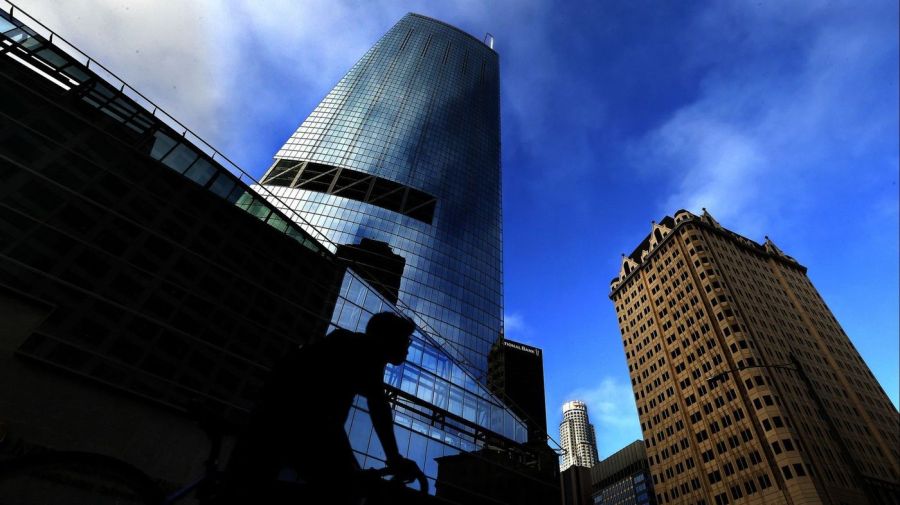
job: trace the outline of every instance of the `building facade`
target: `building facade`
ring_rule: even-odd
[[[291,347],[321,337],[337,327],[361,332],[373,313],[398,310],[393,297],[403,298],[403,276],[422,258],[408,254],[410,242],[399,256],[381,240],[347,240],[348,247],[337,247],[302,217],[214,149],[113,74],[70,45],[55,46],[62,38],[42,27],[41,34],[23,23],[28,15],[16,7],[15,14],[0,12],[1,51],[16,56],[0,60],[0,115],[0,312],[0,458],[13,457],[30,448],[96,452],[119,459],[175,489],[200,474],[208,440],[185,411],[198,397],[211,402],[221,416],[236,420],[247,414],[270,367]],[[431,329],[417,328],[406,363],[386,369],[385,388],[389,393],[400,452],[423,468],[434,492],[439,459],[469,453],[483,465],[489,450],[492,465],[528,464],[526,425],[489,391],[473,366]],[[363,468],[384,466],[384,457],[362,398],[356,399],[345,428]],[[411,203],[422,195],[405,187],[399,209],[419,221],[426,216]],[[497,76],[472,52],[463,54],[468,74],[478,65],[486,68],[477,81],[485,85]],[[447,203],[435,201],[433,210],[449,227],[465,225],[440,209]],[[373,176],[370,196],[378,194],[388,179]],[[372,200],[380,210],[394,204]],[[489,299],[486,288],[471,288]],[[456,31],[433,21],[440,30]]]
[[[136,101],[133,91],[96,75],[81,56],[70,55],[6,12],[0,12],[0,96],[0,308],[0,459],[48,449],[89,452],[115,457],[173,489],[199,476],[209,441],[186,411],[198,400],[212,413],[238,423],[247,417],[268,370],[288,349],[326,334],[346,270],[327,250],[192,141]]]
[[[545,397],[543,374],[543,353],[541,349],[504,338],[495,343],[489,356],[488,389],[506,401],[510,408],[527,424],[529,442],[546,445],[547,435]]]
[[[501,232],[499,141],[499,69],[497,52],[474,37],[440,21],[410,13],[393,26],[342,78],[276,154],[261,182],[275,206],[294,213],[295,221],[328,249],[340,253],[378,241],[404,261],[399,284],[377,286],[398,271],[372,262],[373,247],[364,263],[376,266],[376,271],[343,285],[332,325],[358,331],[377,310],[398,310],[413,318],[419,326],[407,364],[388,368],[385,381],[390,390],[413,404],[394,407],[402,452],[419,463],[436,488],[446,493],[471,494],[470,502],[481,492],[501,501],[519,495],[503,493],[523,486],[465,485],[457,477],[478,474],[479,468],[509,466],[508,477],[533,472],[528,482],[556,492],[555,474],[543,479],[538,451],[524,445],[528,437],[526,423],[487,387],[488,352],[502,331]],[[347,430],[362,467],[383,466],[383,455],[362,400],[348,418]],[[371,294],[372,287],[390,295],[392,303]],[[364,304],[357,301],[359,291],[367,291]]]
[[[725,229],[705,209],[701,217],[682,210],[656,224],[632,254],[623,257],[619,275],[611,281],[611,297],[616,309],[658,503],[712,504],[739,503],[838,504],[898,503],[898,413],[806,275],[806,268],[780,250],[768,237],[762,245]]]
[[[597,505],[655,505],[655,498],[651,482],[650,472],[643,440],[637,440],[598,463],[591,468],[592,492],[592,504]]]
[[[564,471],[572,465],[589,468],[598,462],[598,453],[594,426],[590,423],[586,403],[576,400],[567,402],[563,406],[563,419],[560,424],[560,440],[563,451],[561,470]]]
[[[336,254],[340,260],[358,272],[368,284],[386,299],[391,305],[396,305],[398,301],[400,284],[405,267],[405,261],[403,257],[394,253],[386,243],[369,239],[362,239],[359,244],[338,246]]]
[[[562,505],[592,505],[592,479],[591,468],[577,465],[573,465],[560,472],[560,500]]]
[[[277,153],[262,182],[277,198],[275,205],[288,205],[304,218],[297,222],[331,249],[366,238],[384,242],[405,259],[406,265],[399,292],[400,305],[483,383],[489,350],[502,331],[502,300],[499,111],[499,66],[497,53],[481,41],[450,25],[416,14],[409,14],[392,27],[341,79]]]
[[[551,457],[544,459],[546,452],[528,451],[543,460],[536,460],[534,456],[523,459],[509,451],[497,450],[488,446],[482,450],[437,458],[438,477],[435,483],[436,496],[454,504],[475,505],[494,505],[498,503],[505,503],[519,505],[541,505],[556,504],[559,500],[558,469],[553,452],[549,451]]]

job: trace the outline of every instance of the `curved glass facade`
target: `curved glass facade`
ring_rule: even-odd
[[[384,377],[385,387],[392,404],[394,427],[400,453],[418,464],[429,480],[429,492],[433,494],[453,476],[453,472],[441,468],[441,461],[468,454],[476,454],[489,446],[515,452],[528,438],[526,425],[480,382],[445,354],[443,347],[436,345],[431,337],[416,329],[406,362],[398,366],[387,365]],[[342,283],[333,315],[331,328],[342,328],[362,332],[373,314],[384,311],[397,311],[395,307],[352,270],[348,269]],[[365,398],[358,395],[345,423],[345,429],[360,466],[364,468],[382,468],[386,463],[382,445],[374,430]],[[478,496],[466,489],[460,491],[466,498]],[[509,503],[502,495],[496,503]],[[471,462],[462,466],[472,468]]]
[[[41,175],[44,194],[72,186],[60,200],[84,215],[103,214],[122,222],[91,220],[103,239],[98,246],[75,221],[31,203],[25,191],[13,192],[13,214],[49,212],[54,216],[26,219],[42,226],[43,235],[21,225],[22,217],[9,221],[24,241],[14,251],[38,272],[48,264],[57,270],[47,278],[75,282],[58,293],[70,293],[85,310],[68,310],[54,302],[53,315],[16,352],[170,406],[184,405],[199,395],[246,413],[268,367],[286,348],[338,327],[362,332],[373,313],[398,310],[390,296],[352,269],[342,270],[316,240],[335,250],[335,243],[357,243],[361,237],[385,241],[406,258],[401,297],[420,317],[406,363],[386,368],[384,380],[401,454],[417,462],[430,480],[430,493],[465,504],[491,496],[491,503],[524,503],[511,489],[526,497],[557,489],[533,477],[537,457],[528,446],[527,425],[480,380],[486,346],[501,330],[500,223],[496,55],[476,40],[438,21],[407,15],[341,82],[387,80],[381,87],[407,86],[405,93],[354,97],[357,108],[337,111],[321,105],[281,153],[263,183],[291,203],[249,189],[240,170],[213,148],[214,156],[131,99],[124,82],[108,83],[100,76],[0,10],[0,33],[24,64],[50,81],[78,92],[47,95],[55,106],[47,110],[43,96],[28,123],[16,119],[10,129],[23,146],[42,146],[38,165],[18,172],[67,174],[63,183]],[[383,161],[397,148],[415,154],[405,162],[337,164],[329,149],[354,150],[354,141],[323,141],[297,157],[287,151],[318,118],[361,117],[352,135],[373,145],[374,110],[387,110],[397,122],[381,133]],[[344,426],[362,467],[384,467],[384,452],[373,429],[365,398],[358,396]],[[53,238],[94,253],[77,256],[84,268],[63,272],[38,246]],[[114,253],[115,281],[93,286],[80,270],[93,271],[100,250],[133,250],[133,254]],[[386,71],[367,76],[359,67],[385,46],[379,60],[396,68],[414,66],[400,78]],[[44,111],[78,111],[87,104],[117,122],[115,128],[82,111],[57,124]],[[18,266],[6,276],[30,290],[52,285],[21,275]],[[408,121],[418,121],[418,138],[403,141],[398,135]],[[30,97],[33,91],[5,78],[6,87]],[[107,168],[108,161],[124,156],[133,161]],[[74,205],[85,193],[101,199]],[[273,228],[304,247],[273,234]],[[85,131],[85,120],[101,121]],[[335,123],[328,132],[348,131]],[[122,142],[105,143],[111,133]],[[471,367],[461,366],[457,357],[466,358]],[[329,373],[342,374],[340,362]],[[173,179],[169,168],[187,180]],[[297,209],[284,214],[273,207]]]
[[[466,364],[480,381],[486,372],[488,351],[500,334],[502,322],[502,282],[499,132],[499,66],[497,54],[479,40],[449,25],[420,15],[408,14],[380,39],[336,85],[277,153],[275,163],[261,181],[277,196],[276,205],[288,205],[310,222],[301,224],[333,250],[340,244],[357,244],[363,237],[385,242],[407,261],[398,298],[452,356]]]

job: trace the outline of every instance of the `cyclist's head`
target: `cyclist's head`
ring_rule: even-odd
[[[366,327],[366,334],[379,339],[383,342],[388,362],[395,364],[400,364],[405,360],[411,340],[411,336],[415,328],[414,324],[411,320],[391,312],[382,312],[372,316]]]

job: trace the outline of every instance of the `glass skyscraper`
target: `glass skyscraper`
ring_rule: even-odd
[[[527,445],[527,425],[486,387],[486,345],[501,334],[497,56],[491,49],[456,29],[421,16],[408,15],[354,67],[279,154],[264,183],[256,182],[219,152],[122,81],[87,56],[41,25],[42,35],[19,21],[27,15],[16,7],[16,16],[0,11],[0,40],[14,58],[0,60],[0,86],[9,98],[0,104],[6,121],[0,131],[0,297],[0,313],[16,314],[13,334],[0,337],[0,369],[28,377],[8,384],[35,384],[34,389],[8,388],[0,394],[31,415],[17,422],[12,438],[42,447],[103,452],[173,484],[189,482],[207,441],[181,410],[198,398],[209,400],[217,416],[245,420],[267,371],[288,348],[320,338],[336,326],[361,332],[373,313],[398,310],[415,317],[418,326],[406,363],[387,367],[384,377],[400,451],[426,471],[432,492],[462,497],[458,502],[534,503],[557,488],[541,474],[539,455]],[[349,438],[363,468],[384,466],[384,455],[361,396],[345,422]],[[42,363],[55,374],[64,370],[91,383],[75,393],[68,375],[37,383],[18,359]],[[130,392],[129,412],[122,409],[125,397],[104,395],[99,386]],[[359,257],[380,269],[377,276],[357,265]],[[71,415],[42,416],[44,404]],[[163,436],[135,438],[135,426]]]
[[[18,8],[0,5],[0,62],[0,463],[2,467],[21,456],[67,451],[90,452],[90,461],[114,459],[116,468],[130,467],[172,491],[197,480],[210,442],[190,413],[202,402],[203,418],[233,421],[237,427],[246,421],[270,368],[289,350],[327,332],[347,269],[334,256],[251,189],[245,176],[223,156],[115,75]],[[110,464],[86,464],[83,459],[24,480],[0,476],[0,500],[4,503],[135,503],[132,486],[106,471]]]
[[[502,296],[498,55],[487,44],[452,26],[417,14],[407,14],[354,65],[281,148],[262,182],[277,198],[272,203],[289,206],[309,222],[298,223],[334,251],[338,245],[359,243],[364,237],[385,242],[407,261],[399,292],[400,304],[453,358],[484,383],[489,349],[502,331]],[[358,322],[342,319],[340,326],[351,327]]]
[[[488,353],[502,331],[502,271],[498,56],[491,47],[461,30],[423,15],[407,14],[350,69],[281,148],[261,182],[271,202],[289,212],[300,225],[334,253],[367,239],[385,243],[405,261],[396,305],[390,302],[364,271],[347,270],[334,314],[332,326],[361,331],[373,312],[396,309],[414,318],[419,327],[406,364],[387,367],[385,383],[394,400],[394,419],[401,452],[419,463],[436,488],[468,496],[464,502],[473,502],[472,490],[459,484],[461,475],[490,467],[495,475],[517,476],[535,473],[535,455],[522,445],[528,436],[525,423],[487,388]],[[363,467],[383,466],[383,456],[363,399],[359,398],[345,425],[352,445]],[[555,489],[555,483],[528,476],[517,487],[535,490],[534,497]],[[480,490],[506,503],[509,493]],[[502,457],[489,456],[501,448]]]

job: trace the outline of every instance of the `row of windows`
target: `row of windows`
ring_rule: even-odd
[[[647,441],[651,462],[670,458],[677,453],[678,445],[661,446],[656,444],[678,432],[681,425],[678,417],[669,420],[669,409],[661,410],[670,387],[677,386],[684,394],[685,406],[696,402],[696,394],[706,395],[706,388],[694,382],[712,369],[709,359],[699,362],[700,368],[690,369],[697,359],[696,350],[704,354],[704,347],[698,333],[692,335],[692,322],[683,318],[699,300],[681,287],[686,284],[689,290],[693,287],[682,265],[676,242],[669,242],[658,249],[651,264],[655,269],[632,277],[613,294],[644,433],[655,432]],[[684,239],[693,267],[702,270],[699,274],[725,341],[737,367],[752,367],[759,363],[757,353],[769,354],[768,363],[784,363],[791,352],[811,361],[824,363],[811,340],[801,319],[767,264],[756,255],[740,255],[737,250],[721,264],[722,272],[713,267],[706,255],[708,249],[696,235],[689,234]],[[873,455],[883,452],[865,440],[866,427],[859,424],[859,414],[845,401],[838,399],[827,407],[843,418],[838,422],[860,438],[848,442]],[[728,286],[734,296],[752,301],[748,321],[734,320],[737,315],[732,295],[725,291],[724,275],[734,276],[734,286]],[[767,442],[773,454],[795,453],[801,446],[795,437],[782,437]],[[824,378],[817,385],[825,396],[842,391],[834,381],[833,373],[823,374],[826,367],[807,367]],[[797,377],[787,372],[778,374],[790,392],[802,398],[808,398],[809,393]],[[748,322],[776,334],[764,334],[774,345],[758,350],[746,326]],[[782,414],[762,418],[761,429],[767,432],[777,429],[790,430],[790,424]],[[768,392],[766,373],[742,378],[743,386],[751,394],[758,388]],[[728,425],[729,421],[721,417],[705,425],[699,433],[703,441]],[[761,394],[752,400],[757,410],[775,405],[771,394]],[[686,413],[692,426],[706,420],[700,410]],[[784,268],[806,286],[810,284],[805,276],[789,268]],[[671,359],[674,376],[663,366],[667,358]],[[710,462],[715,457],[711,448],[702,452]],[[654,323],[653,307],[659,312],[660,323]],[[666,356],[658,356],[663,350],[663,342],[655,343],[660,336],[664,340]],[[664,389],[661,395],[651,396],[651,392],[660,387]],[[747,440],[752,439],[752,431],[744,430]],[[679,468],[677,464],[669,468],[677,474]],[[726,450],[721,441],[716,450]],[[668,468],[658,474],[664,479]],[[744,267],[737,266],[748,256]],[[717,248],[723,240],[713,240]],[[792,350],[790,344],[802,344]],[[714,358],[721,365],[721,355]],[[847,365],[852,371],[855,362]],[[816,413],[807,413],[814,420]],[[768,286],[756,286],[757,281]],[[813,300],[810,294],[805,301]]]
[[[663,306],[659,313],[662,318],[668,318],[670,309],[676,309],[671,315],[676,322],[700,301],[695,297],[688,296],[693,287],[685,271],[679,279],[679,271],[685,267],[675,258],[676,254],[666,256],[664,250],[659,257],[662,263],[658,263],[657,273],[651,275],[650,288],[652,296],[664,290],[664,295],[669,296],[668,307]],[[692,333],[692,339],[683,339],[680,347],[670,348],[669,357],[676,363],[674,369],[680,378],[676,381],[682,391],[691,388],[693,380],[697,380],[705,372],[722,363],[721,355],[717,353],[712,355],[712,361],[708,360],[702,363],[703,371],[696,369],[692,370],[690,376],[683,377],[679,374],[688,372],[685,361],[675,361],[682,356],[682,350],[696,348],[694,352],[689,352],[685,356],[691,364],[695,359],[695,352],[699,351],[701,356],[706,352],[707,346],[714,349],[717,345],[713,339],[708,339],[697,344],[700,339],[700,332],[690,330],[698,321],[703,321],[705,313],[696,314],[697,320],[692,317],[684,324],[680,324],[677,328],[666,319],[662,327],[663,335],[667,336],[666,345],[674,344],[682,333]],[[732,414],[736,420],[744,419],[745,415],[742,407],[736,406],[731,414],[727,414],[709,424],[709,429],[714,434],[733,423]],[[659,479],[671,478],[694,466],[693,458],[688,458],[684,462],[678,463],[653,476]],[[676,444],[660,450],[650,458],[658,464],[676,454],[680,446]],[[740,445],[740,437],[731,435],[727,442],[717,442],[716,447],[720,454],[728,450],[728,442],[733,450]],[[644,388],[646,393],[652,388],[672,381],[667,372],[662,371],[660,375]],[[734,463],[726,463],[723,470],[727,473],[733,473],[735,464],[740,468],[748,466],[742,456]],[[640,309],[640,304],[647,301],[647,295],[638,293],[642,290],[638,287],[636,295],[641,297],[630,308],[632,313]],[[718,409],[725,405],[726,400],[719,396],[712,403],[707,403],[705,408],[707,412],[711,412],[714,404]],[[684,426],[681,420],[677,420],[660,434],[664,439],[666,431],[675,432]],[[657,337],[655,329],[650,336],[645,337],[643,342],[637,344],[637,350]],[[642,378],[646,379],[653,367],[643,368],[642,374],[637,376],[635,382],[640,382]],[[653,353],[662,349],[658,343],[654,348],[645,353],[645,361],[652,359]],[[743,433],[744,441],[749,443],[753,438],[752,431],[744,429]],[[735,349],[750,347],[746,340],[734,342]],[[698,411],[691,416],[691,421],[694,425],[701,420],[702,414]],[[712,449],[702,452],[707,463],[714,458]],[[652,423],[660,421],[658,414],[643,425],[645,432]],[[723,294],[713,298],[713,307],[722,301],[727,301]],[[697,390],[701,397],[708,393],[705,385],[700,384]],[[734,314],[723,305],[723,310],[719,311],[723,318]],[[729,390],[726,395],[729,403],[737,398],[733,390]],[[677,305],[680,300],[690,298],[691,305],[682,307]],[[707,284],[707,292],[721,287],[717,280],[714,285]],[[661,294],[655,301],[657,306],[663,305],[664,301]],[[686,405],[692,405],[692,398],[696,398],[693,394],[686,398]],[[702,330],[704,335],[710,331],[708,325],[702,324]],[[702,440],[709,438],[705,428],[700,434]],[[729,335],[734,331],[740,331],[740,326],[735,326],[733,331],[728,325]],[[757,450],[753,454],[757,462],[762,461]],[[669,264],[675,265],[664,273],[662,269]],[[686,285],[687,293],[682,289],[678,289],[682,284]],[[696,248],[704,249],[697,244],[691,253],[696,253]],[[653,446],[657,440],[651,439],[648,445]],[[660,284],[656,284],[654,279],[658,274]],[[626,339],[626,348],[632,339]],[[669,281],[670,276],[674,282],[661,284]],[[698,266],[707,262],[698,261]],[[641,327],[641,335],[646,330]],[[671,329],[675,329],[675,332],[667,333]],[[676,281],[679,286],[673,286]],[[652,409],[652,399],[650,403]]]
[[[483,369],[490,343],[495,340],[501,325],[500,180],[496,65],[483,63],[496,58],[487,48],[456,30],[411,16],[398,23],[340,81],[279,152],[278,157],[318,161],[343,166],[425,190],[439,198],[433,227],[406,226],[395,216],[370,213],[368,209],[343,202],[328,202],[359,211],[358,215],[337,214],[326,208],[309,208],[307,202],[318,201],[316,195],[303,195],[292,203],[307,209],[303,211],[332,238],[355,240],[362,236],[386,241],[407,259],[410,269],[401,286],[401,300],[428,319],[429,324],[452,341],[460,340],[470,361]]]
[[[787,283],[778,282],[770,273],[770,265],[754,260],[744,264],[756,267],[751,272],[732,267],[728,270],[740,280],[734,291],[754,307],[749,318],[751,322],[776,334],[767,337],[780,346],[768,349],[781,361],[785,361],[786,349],[804,361],[804,366],[827,407],[839,426],[847,430],[843,436],[849,444],[867,455],[861,464],[875,474],[889,475],[888,469],[883,466],[882,450],[872,445],[868,427],[863,422],[859,412],[847,401],[848,392],[839,386],[837,374],[857,375],[866,368],[856,353],[837,353],[847,360],[838,360],[837,367],[829,364],[821,346],[813,340],[804,320],[796,315],[800,309],[813,316],[809,321],[818,327],[818,337],[824,337],[829,343],[824,346],[832,353],[836,353],[837,347],[852,346],[805,275],[793,268],[777,266],[779,274],[787,279]],[[776,292],[775,303],[768,297],[763,297],[746,286],[758,279],[769,281]],[[806,387],[787,377],[786,387],[800,398],[809,397]],[[734,259],[737,252],[733,245],[722,242],[717,244],[723,256]],[[854,393],[870,405],[875,406],[880,402],[872,401],[865,391],[870,389],[863,386]],[[796,406],[804,411],[809,419],[821,419],[806,403]],[[820,426],[802,427],[804,432],[814,431],[821,436],[825,434]],[[781,293],[795,295],[803,307],[797,306],[791,298]],[[887,421],[891,418],[883,413],[872,417]]]

